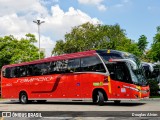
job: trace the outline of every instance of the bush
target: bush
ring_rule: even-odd
[[[152,79],[148,80],[148,81],[150,88],[150,96],[155,96],[159,95],[158,92],[159,89],[158,82],[156,79]]]

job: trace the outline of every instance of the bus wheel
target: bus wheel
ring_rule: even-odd
[[[100,91],[98,91],[97,97],[97,101],[98,105],[102,106],[103,104],[104,106],[104,96],[102,92]]]
[[[25,104],[29,103],[28,102],[28,97],[26,93],[24,92],[23,91],[20,95],[20,103]]]
[[[116,104],[120,104],[121,101],[119,100],[115,100],[114,103]]]

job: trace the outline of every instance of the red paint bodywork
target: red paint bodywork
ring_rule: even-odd
[[[2,98],[15,99],[19,99],[19,95],[21,91],[25,91],[28,95],[28,99],[32,100],[33,99],[39,99],[37,100],[44,99],[51,99],[55,98],[62,99],[77,99],[81,100],[86,99],[92,99],[93,90],[99,88],[104,90],[108,98],[108,100],[132,100],[139,99],[147,97],[149,97],[149,87],[150,86],[140,87],[141,90],[148,91],[148,92],[144,93],[132,89],[130,88],[135,88],[136,90],[136,85],[123,82],[117,81],[111,79],[110,82],[111,92],[109,92],[109,82],[104,82],[105,78],[109,76],[104,74],[100,74],[92,72],[86,72],[79,73],[81,72],[77,73],[70,73],[56,74],[37,76],[28,77],[14,78],[5,78],[2,76],[1,84],[2,94]],[[91,50],[91,51],[75,53],[53,57],[48,58],[31,62],[29,62],[18,64],[4,66],[2,69],[13,66],[22,65],[33,64],[38,63],[45,62],[75,58],[90,56],[92,56],[96,54],[96,50]],[[94,86],[93,83],[99,83],[102,82],[103,84],[98,86]]]

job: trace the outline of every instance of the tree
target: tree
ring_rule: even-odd
[[[124,38],[121,44],[121,46],[120,44],[117,48],[117,50],[119,50],[131,53],[139,57],[141,54],[137,45],[137,43],[136,43],[130,39],[126,38],[125,39]]]
[[[159,88],[158,83],[155,79],[149,79],[148,81],[150,88],[150,96],[158,96],[158,92]]]
[[[34,35],[32,34],[26,34],[25,38],[17,39],[13,36],[12,35],[8,36],[0,37],[0,62],[1,60],[0,64],[0,68],[4,65],[14,63],[16,63],[30,61],[38,59],[39,54],[38,53],[38,48],[34,45],[35,41],[36,43],[37,41]],[[44,58],[44,54],[42,53],[41,52],[41,57]]]
[[[55,46],[52,52],[52,54],[57,55],[61,54],[77,52],[82,51],[94,49],[117,49],[120,47],[118,46],[123,46],[124,39],[126,39],[125,32],[125,30],[121,29],[119,25],[118,24],[114,25],[94,25],[90,23],[86,23],[79,26],[73,28],[71,32],[66,34],[65,36],[65,40],[64,41],[62,40],[57,41]]]
[[[63,54],[64,54],[65,44],[63,40],[60,40],[56,42],[56,46],[53,50],[52,53],[54,53],[58,55]]]
[[[157,32],[154,37],[153,40],[153,42],[151,46],[151,50],[148,52],[147,56],[151,59],[153,60],[151,61],[160,61],[160,26],[157,27]]]
[[[145,51],[148,44],[147,39],[148,38],[144,35],[141,35],[139,39],[138,38],[138,43],[137,44],[139,49],[141,53],[142,56],[144,52]]]

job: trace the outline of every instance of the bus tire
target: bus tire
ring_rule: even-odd
[[[121,101],[119,100],[115,100],[114,103],[116,104],[120,104]]]
[[[28,102],[28,97],[26,92],[22,92],[20,95],[20,99],[19,97],[20,103],[25,104],[29,103]]]
[[[97,98],[97,102],[99,106],[105,105],[104,104],[104,96],[102,92],[100,91],[98,91]]]

